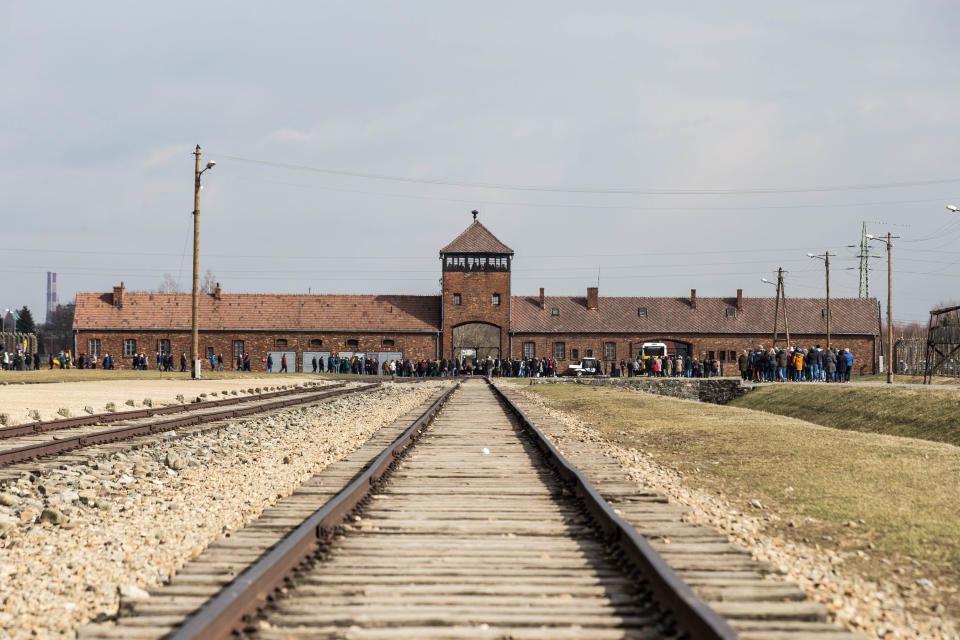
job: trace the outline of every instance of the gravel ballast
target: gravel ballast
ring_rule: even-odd
[[[287,409],[265,417],[233,421],[217,431],[180,439],[169,439],[83,464],[74,464],[36,476],[26,475],[0,489],[0,630],[14,638],[72,637],[78,625],[115,614],[120,591],[136,594],[145,587],[158,586],[211,542],[255,519],[263,509],[291,492],[305,480],[358,447],[377,430],[426,401],[439,385],[427,383],[419,385],[387,385],[377,391],[334,399],[316,407]]]

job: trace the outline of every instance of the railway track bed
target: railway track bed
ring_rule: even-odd
[[[0,485],[19,479],[26,473],[38,474],[65,464],[74,464],[157,440],[187,436],[218,428],[224,421],[278,410],[287,407],[319,402],[342,395],[372,390],[380,385],[374,383],[349,387],[338,384],[264,393],[252,396],[88,416],[0,428]]]
[[[366,483],[386,447],[414,418],[413,412],[380,432],[357,452],[316,476],[242,530],[215,543],[148,598],[123,601],[116,624],[83,627],[80,638],[227,637],[233,628],[255,638],[671,638],[686,630],[694,637],[740,637],[750,640],[850,640],[858,637],[827,621],[825,608],[807,601],[796,585],[765,579],[774,568],[755,561],[713,529],[685,521],[684,510],[629,481],[620,466],[589,443],[562,442],[563,451],[629,527],[630,534],[611,535],[611,524],[584,498],[585,488],[570,483],[568,471],[542,460],[556,456],[521,423],[482,381],[470,381],[454,394],[418,443],[396,462],[388,480],[358,501],[339,504],[355,485]],[[636,548],[622,541],[639,531],[659,557],[638,560]],[[645,563],[670,563],[665,576],[638,575]],[[679,598],[664,590],[679,574],[686,582]],[[555,438],[563,429],[544,420]],[[277,569],[281,555],[292,573]],[[265,601],[273,586],[283,587]]]

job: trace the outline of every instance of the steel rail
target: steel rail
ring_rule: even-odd
[[[700,598],[634,527],[617,514],[586,477],[572,465],[523,411],[495,385],[488,381],[495,393],[517,418],[522,428],[529,434],[549,465],[555,470],[563,481],[573,486],[575,494],[583,501],[589,513],[608,538],[649,583],[651,589],[665,607],[671,611],[679,627],[698,640],[735,640],[740,637],[730,624]]]
[[[0,427],[0,440],[54,430],[97,424],[106,424],[114,422],[195,410],[262,400],[281,396],[308,393],[310,389],[297,388],[224,399],[204,401],[152,408],[154,407],[117,412],[110,412],[45,421],[39,421],[4,427]],[[323,386],[324,391],[344,387],[346,382]]]
[[[367,391],[380,387],[383,383],[375,382],[365,386],[346,389],[341,384],[331,391],[327,386],[322,392],[304,394],[302,390],[298,396],[221,411],[196,414],[91,433],[0,451],[0,467],[47,455],[53,455],[76,448],[101,444],[164,431],[231,418],[247,416],[272,410],[312,402],[330,397]],[[186,406],[195,410],[201,402]]]
[[[409,427],[377,456],[364,471],[284,538],[187,619],[181,627],[167,637],[171,640],[218,640],[228,638],[243,625],[245,618],[254,614],[276,589],[280,588],[291,573],[315,552],[317,543],[330,538],[347,516],[369,497],[374,488],[404,451],[430,423],[448,399],[460,387],[459,383],[445,392]]]

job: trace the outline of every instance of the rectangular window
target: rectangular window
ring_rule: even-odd
[[[100,339],[89,339],[89,345],[88,352],[90,356],[95,356],[99,357],[101,349],[101,343]]]
[[[555,359],[561,360],[565,359],[565,343],[561,342],[555,342],[554,345],[554,355]]]
[[[730,349],[729,354],[729,361],[734,362],[737,360],[737,356],[735,351]]]
[[[234,360],[238,356],[242,356],[244,353],[244,341],[240,340],[233,340],[233,352]]]
[[[212,347],[207,347],[206,352],[207,350],[207,359],[208,359],[214,355],[214,348]]]
[[[708,358],[709,360],[713,360],[715,357],[715,352],[711,350],[712,351],[708,351]]]
[[[616,360],[616,342],[606,342],[604,344],[605,360]]]
[[[459,293],[454,293],[453,296],[453,304],[456,305],[461,305],[461,294]]]
[[[585,357],[591,358],[593,357],[593,353],[592,349],[587,349],[586,351],[586,355]]]
[[[136,339],[124,339],[124,357],[130,357],[135,356],[137,352],[136,345]]]
[[[572,349],[572,359],[575,360],[579,360],[579,349]]]
[[[719,359],[721,362],[725,362],[726,358],[726,351],[720,349],[719,354]]]
[[[726,311],[726,317],[731,318],[735,318],[736,316],[736,309],[734,308],[727,308]]]
[[[166,355],[170,353],[170,340],[162,339],[158,341],[158,350],[162,355]]]
[[[493,296],[493,304],[494,306],[498,306],[501,304],[500,295],[499,293],[494,293]]]
[[[523,342],[523,350],[524,358],[528,359],[536,357],[535,354],[535,342]]]

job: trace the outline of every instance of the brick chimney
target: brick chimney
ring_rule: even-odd
[[[539,305],[540,309],[545,309],[545,291],[543,287],[541,287],[539,293]]]
[[[737,303],[736,307],[738,312],[743,311],[743,293],[742,289],[737,289]]]
[[[598,287],[588,287],[586,296],[587,306],[588,309],[598,309]]]
[[[691,289],[690,300],[690,306],[692,309],[696,309],[697,305],[696,293],[696,289]]]
[[[219,282],[217,282],[215,287],[214,289],[213,296],[215,300],[221,300],[221,287]]]
[[[113,296],[112,301],[114,306],[118,308],[122,308],[124,300],[125,287],[123,282],[118,286],[113,286]]]

